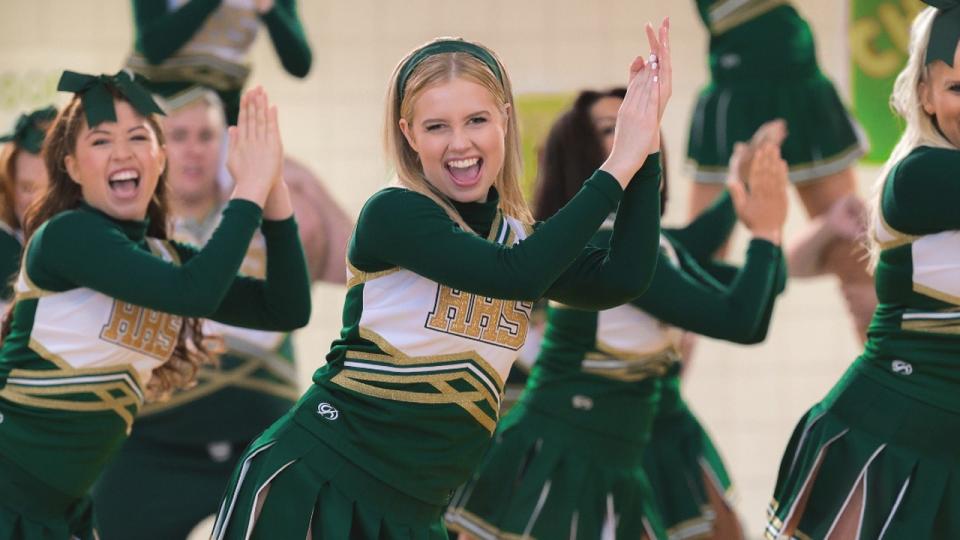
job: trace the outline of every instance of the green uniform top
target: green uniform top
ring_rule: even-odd
[[[5,305],[13,298],[13,280],[20,266],[20,260],[22,253],[22,242],[20,232],[13,229],[6,223],[0,220],[0,279],[2,279],[2,288],[0,288],[0,307],[5,313]]]
[[[177,392],[167,400],[145,404],[137,418],[137,436],[170,443],[202,445],[215,441],[246,442],[260,433],[290,408],[299,396],[291,334],[237,327],[205,320],[204,336],[222,338],[226,351],[219,357],[218,365],[205,365],[198,374],[196,385]],[[173,220],[171,239],[201,248],[210,240],[221,220],[223,208],[216,208],[202,220],[179,218]],[[240,270],[243,275],[262,279],[266,277],[267,249],[265,238],[259,232],[254,234]]]
[[[812,33],[807,22],[800,16],[788,0],[696,0],[698,10],[703,22],[710,32],[709,61],[713,81],[726,84],[746,83],[751,85],[751,79],[769,79],[807,77],[817,72],[816,54]]]
[[[299,404],[295,419],[352,462],[393,487],[430,504],[445,506],[453,489],[465,481],[481,457],[497,424],[504,380],[526,338],[532,301],[544,296],[573,304],[599,308],[619,304],[643,293],[654,271],[659,230],[659,154],[651,155],[624,192],[610,174],[598,170],[565,208],[531,229],[499,211],[496,191],[492,189],[486,203],[456,204],[458,212],[478,235],[461,230],[431,199],[406,189],[388,188],[374,195],[363,208],[348,249],[349,275],[340,340],[335,340],[326,365],[315,373],[314,384]],[[584,246],[622,197],[623,201],[609,249]]]
[[[64,494],[82,497],[128,433],[153,371],[172,356],[185,317],[207,317],[232,325],[275,330],[289,330],[306,324],[310,310],[308,276],[293,218],[261,224],[270,254],[266,281],[236,275],[251,239],[261,220],[261,209],[250,201],[234,200],[227,206],[221,226],[202,252],[181,244],[146,237],[147,222],[118,221],[85,204],[49,219],[31,238],[17,283],[11,330],[0,350],[0,455]]]
[[[151,90],[170,99],[194,85],[206,86],[218,91],[226,106],[229,122],[234,125],[240,92],[250,72],[246,57],[258,33],[260,20],[265,24],[278,56],[286,71],[297,77],[305,77],[310,70],[312,54],[298,16],[295,0],[276,0],[272,9],[261,15],[256,12],[252,1],[222,0],[133,0],[135,31],[134,53],[127,60],[127,68],[148,78]]]
[[[858,359],[861,369],[883,382],[919,400],[960,413],[960,371],[957,364],[960,359],[960,212],[955,204],[960,200],[960,151],[919,146],[891,170],[883,186],[879,216],[872,230],[882,250],[874,276],[879,303],[869,329],[865,353]]]
[[[787,272],[780,249],[766,240],[752,239],[742,268],[711,261],[712,255],[726,240],[736,220],[729,196],[725,195],[685,229],[665,230],[654,279],[646,293],[629,303],[601,311],[577,309],[553,302],[548,306],[547,322],[541,351],[521,400],[545,414],[557,416],[586,430],[598,432],[633,443],[643,443],[649,436],[649,416],[641,414],[639,405],[655,390],[656,381],[679,359],[677,347],[680,329],[739,343],[758,343],[765,338],[776,296],[784,288]],[[599,230],[594,242],[601,245],[609,241],[609,228]]]

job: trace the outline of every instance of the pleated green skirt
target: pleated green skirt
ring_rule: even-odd
[[[446,514],[446,523],[451,529],[465,532],[478,539],[542,539],[576,538],[582,540],[614,538],[621,539],[667,539],[642,464],[642,446],[579,428],[530,407],[521,400],[502,421],[490,450],[472,479],[456,493]],[[639,410],[628,414],[643,414]]]
[[[392,540],[442,540],[447,538],[442,519],[443,508],[416,500],[373,477],[339,454],[294,420],[291,413],[279,420],[253,443],[242,458],[228,486],[217,517],[212,539],[303,539],[330,540],[363,539]]]
[[[665,378],[661,393],[661,407],[655,420],[650,444],[645,451],[644,466],[658,504],[663,522],[671,539],[689,540],[713,537],[713,523],[715,515],[708,498],[706,482],[711,482],[716,492],[729,497],[732,490],[732,484],[719,454],[707,433],[679,395],[679,378],[674,375]],[[727,503],[732,509],[733,505],[728,498]]]
[[[17,465],[0,456],[0,540],[62,540],[66,539],[93,540],[97,537],[94,531],[92,506],[89,497],[74,497],[63,493],[37,480]]]
[[[855,364],[822,402],[816,405],[801,419],[785,451],[768,516],[767,539],[786,538],[786,524],[797,523],[792,538],[826,539],[860,481],[865,483],[860,539],[960,539],[960,415],[919,401],[900,393],[862,373]],[[802,511],[798,503],[808,490],[810,494]]]
[[[726,180],[728,164],[735,143],[749,141],[756,130],[765,122],[779,118],[786,120],[789,134],[782,147],[782,156],[789,163],[790,180],[795,183],[817,179],[843,170],[851,166],[866,152],[867,144],[859,127],[847,111],[831,82],[817,69],[807,76],[787,79],[755,79],[724,83],[712,82],[701,91],[695,107],[688,140],[688,158],[696,182],[721,183]]]

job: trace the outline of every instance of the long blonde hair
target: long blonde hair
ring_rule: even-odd
[[[465,230],[472,231],[448,199],[426,179],[417,154],[404,137],[399,125],[401,118],[412,124],[414,103],[424,91],[435,85],[462,78],[481,85],[489,91],[507,118],[504,163],[494,183],[500,197],[499,207],[503,213],[528,224],[533,222],[532,214],[522,194],[519,181],[522,169],[519,133],[511,84],[505,68],[494,52],[480,44],[471,42],[487,51],[495,60],[502,76],[502,82],[483,61],[468,53],[460,52],[447,52],[426,57],[410,74],[402,91],[403,99],[399,99],[398,76],[410,58],[423,48],[434,43],[458,38],[437,38],[411,51],[399,62],[392,75],[387,96],[384,135],[385,152],[395,171],[395,183],[410,190],[423,194],[438,204],[452,220]]]
[[[868,230],[876,226],[881,216],[881,199],[886,180],[893,168],[916,148],[920,146],[947,148],[955,148],[943,135],[935,124],[935,119],[924,110],[920,94],[919,84],[929,82],[929,69],[925,62],[933,21],[940,11],[931,6],[919,13],[912,24],[909,47],[909,57],[905,67],[896,78],[890,101],[891,107],[896,114],[905,120],[905,130],[882,168],[879,176],[875,182],[870,204]],[[876,267],[880,249],[875,234],[868,234],[871,270]]]

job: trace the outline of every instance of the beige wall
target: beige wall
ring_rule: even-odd
[[[623,83],[628,61],[646,48],[641,24],[669,14],[672,24],[676,90],[664,126],[672,153],[670,167],[680,172],[688,121],[696,91],[705,80],[705,36],[691,1],[583,0],[543,0],[467,2],[456,0],[416,0],[407,2],[304,0],[299,3],[314,52],[314,67],[305,82],[284,75],[267,40],[262,37],[255,46],[253,83],[263,84],[280,105],[286,149],[313,166],[352,215],[387,178],[380,148],[382,99],[390,72],[398,59],[410,48],[437,35],[459,35],[490,44],[504,59],[518,92],[564,91]],[[707,340],[700,342],[686,392],[696,411],[712,431],[738,485],[741,512],[752,535],[759,533],[782,449],[799,415],[824,393],[858,351],[832,281],[793,282],[777,310],[768,342],[750,349]],[[132,37],[129,3],[119,0],[3,0],[0,4],[0,125],[6,126],[20,108],[41,104],[63,67],[83,71],[116,71],[129,49]],[[798,0],[798,6],[814,25],[822,67],[845,89],[846,50],[845,3],[837,0]],[[337,335],[342,291],[333,287],[316,287],[313,322],[298,340],[304,378],[321,362],[330,341]],[[679,223],[686,214],[687,184],[677,180],[667,222]],[[804,220],[796,203],[787,230],[794,231]],[[733,253],[739,255],[746,236],[741,231]],[[866,183],[871,171],[860,171]]]

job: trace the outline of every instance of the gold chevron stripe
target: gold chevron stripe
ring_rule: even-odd
[[[142,403],[125,382],[113,381],[105,383],[68,385],[51,387],[29,387],[10,383],[0,391],[0,396],[12,402],[37,408],[78,412],[94,412],[111,411],[117,414],[124,422],[129,434],[136,413]],[[99,401],[82,401],[54,398],[49,396],[83,395],[88,393],[96,395]],[[119,390],[124,396],[118,398],[109,393],[113,390]]]
[[[394,375],[345,369],[331,379],[333,383],[362,394],[395,401],[425,404],[454,404],[461,407],[491,433],[495,430],[498,417],[496,400],[476,377],[468,371],[460,371],[434,374]],[[380,382],[398,384],[428,383],[437,389],[439,393],[420,392],[379,387],[367,382]],[[473,387],[474,391],[458,391],[448,383],[454,380],[464,380]],[[488,414],[478,407],[476,403],[486,401],[493,411],[493,415]]]
[[[421,365],[457,361],[467,361],[472,362],[484,372],[494,383],[498,391],[502,394],[504,383],[498,372],[475,351],[463,352],[442,355],[408,356],[377,333],[361,326],[359,332],[360,337],[374,343],[386,356],[380,356],[373,353],[366,353],[351,351],[347,351],[347,357],[353,359],[355,354],[357,359],[365,359],[392,363],[398,365]]]

